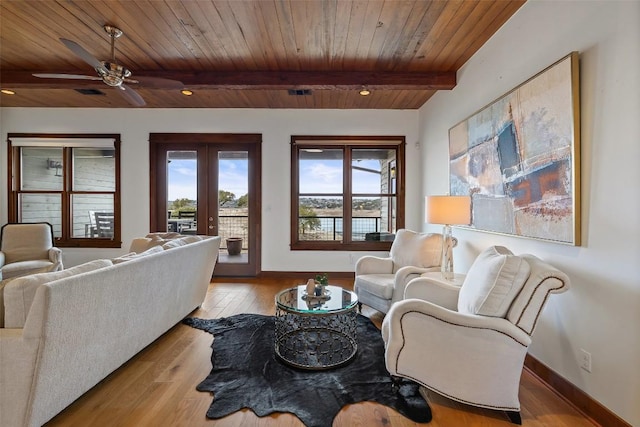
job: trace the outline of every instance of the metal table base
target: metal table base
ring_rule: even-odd
[[[275,354],[283,362],[300,369],[317,370],[332,369],[346,364],[355,357],[357,350],[357,338],[356,334],[357,324],[357,298],[354,293],[354,301],[336,310],[302,310],[298,308],[290,301],[285,293],[289,292],[297,297],[294,288],[283,292],[276,297],[277,302],[276,306],[275,329]],[[335,287],[340,292],[352,293]]]

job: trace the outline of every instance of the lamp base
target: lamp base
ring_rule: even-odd
[[[444,279],[449,280],[454,280],[453,254],[453,250],[454,242],[452,235],[452,227],[449,225],[444,225],[442,235],[443,236],[442,247],[441,270],[442,275]]]

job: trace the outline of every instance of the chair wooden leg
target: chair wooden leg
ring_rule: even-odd
[[[509,419],[513,424],[522,425],[522,421],[520,412],[518,411],[505,411]]]
[[[360,302],[357,303],[358,309],[358,313],[360,313],[361,315],[362,311],[362,303]]]

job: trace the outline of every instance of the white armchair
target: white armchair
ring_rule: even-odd
[[[46,223],[15,223],[5,224],[0,231],[0,271],[2,280],[30,274],[63,270],[62,253],[60,249],[53,246],[53,233],[51,225]]]
[[[406,287],[404,300],[393,305],[383,322],[382,333],[386,350],[385,355],[387,370],[394,376],[408,378],[439,394],[463,403],[485,408],[505,411],[512,423],[521,424],[520,407],[518,392],[524,361],[536,323],[550,293],[562,293],[570,287],[568,276],[532,255],[515,256],[504,247],[490,247],[478,257],[470,269],[461,287],[424,277],[412,280]]]
[[[364,256],[357,261],[355,268],[354,292],[358,295],[360,309],[363,303],[386,314],[393,302],[403,299],[405,286],[411,280],[428,271],[439,271],[441,259],[442,235],[436,233],[428,234],[402,229],[397,231],[396,236],[391,247],[389,257]]]

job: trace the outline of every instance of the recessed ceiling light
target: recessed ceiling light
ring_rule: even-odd
[[[182,91],[181,89],[181,93],[186,96],[190,96],[194,94],[193,93],[192,91],[187,89],[183,89]]]
[[[366,88],[362,88],[359,92],[360,95],[362,96],[366,96],[370,95],[371,92]]]
[[[14,95],[15,93],[14,91],[7,89],[4,89],[0,90],[1,93],[8,95]]]
[[[82,88],[78,89],[73,89],[76,91],[84,95],[105,95],[105,93],[97,89],[87,88]]]
[[[288,95],[295,96],[301,96],[312,95],[312,90],[310,89],[288,89]]]

